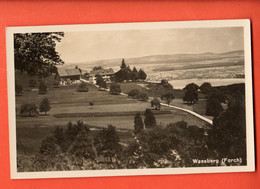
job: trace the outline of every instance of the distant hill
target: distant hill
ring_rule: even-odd
[[[166,79],[170,80],[179,79],[204,78],[236,78],[244,75],[244,51],[230,51],[232,52],[218,53],[213,53],[209,52],[198,54],[177,54],[155,55],[141,57],[131,58],[124,58],[127,65],[129,65],[132,69],[134,66],[138,69],[144,69],[148,76],[148,81],[159,81],[162,79]],[[85,62],[73,63],[64,64],[63,67],[72,68],[78,65],[84,72],[88,72],[93,69],[94,66],[101,66],[105,68],[113,68],[115,72],[120,69],[122,59],[111,59],[107,60],[101,60]]]
[[[242,63],[244,55],[244,51],[230,51],[232,52],[220,53],[210,53],[210,52],[198,54],[177,54],[155,55],[141,57],[133,58],[125,58],[125,61],[128,65],[133,66],[141,65],[154,64],[168,64],[168,67],[169,66],[176,63],[203,63],[206,61],[212,61],[216,62],[218,60],[229,59],[234,59],[238,60]],[[101,60],[84,62],[72,63],[65,64],[64,66],[69,67],[73,67],[76,65],[80,66],[83,69],[90,69],[97,65],[99,65],[105,67],[119,67],[121,63],[122,59],[111,59],[107,60]],[[224,61],[219,61],[222,62]]]

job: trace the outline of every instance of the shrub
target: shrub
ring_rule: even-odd
[[[37,109],[37,105],[34,103],[25,103],[27,104],[22,104],[20,110],[20,115],[24,117],[37,117],[39,113]]]
[[[128,96],[134,98],[138,98],[139,94],[140,96],[140,91],[137,89],[132,89],[129,93],[128,91]]]
[[[162,100],[165,100],[168,105],[169,105],[172,100],[176,98],[175,97],[173,93],[165,93],[167,94],[163,94],[161,97]]]
[[[155,105],[155,109],[158,110],[159,109],[160,110],[161,105],[160,104],[160,100],[158,98],[154,98],[151,102],[151,107],[154,107]]]
[[[91,108],[93,108],[94,104],[94,102],[89,102],[90,109]]]
[[[145,93],[140,93],[137,98],[142,101],[148,101],[149,98],[147,94]]]
[[[173,86],[169,83],[168,82],[166,79],[162,79],[164,80],[161,80],[161,85],[165,88],[169,89],[173,89]]]
[[[115,126],[111,125],[108,125],[107,128],[103,128],[103,130],[99,132],[96,138],[95,139],[95,144],[97,151],[98,155],[101,155],[105,157],[105,158],[108,157],[110,162],[112,162],[112,158],[121,151],[121,147],[119,143],[120,140],[116,130]]]
[[[117,95],[121,93],[121,86],[117,83],[112,83],[110,86],[110,93],[113,94]]]
[[[85,82],[81,82],[83,83],[80,83],[77,90],[80,92],[88,92],[89,90],[86,83]]]

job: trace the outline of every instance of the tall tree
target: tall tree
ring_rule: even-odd
[[[155,117],[153,113],[150,109],[146,109],[144,113],[145,119],[144,118],[145,127],[148,128],[152,128],[156,126],[156,121]]]
[[[194,104],[197,100],[198,102],[198,92],[199,86],[193,83],[189,83],[191,84],[186,85],[184,89],[182,89],[186,92],[185,93],[183,97],[183,101],[185,101],[189,104]]]
[[[222,106],[222,103],[226,103],[226,99],[225,95],[223,95],[220,91],[216,90],[213,91],[213,92],[209,94],[207,98],[206,109],[206,115],[212,116],[216,117],[219,116],[220,113],[224,110]]]
[[[122,62],[120,68],[122,69],[126,69],[127,67],[124,59],[122,59]]]
[[[50,32],[48,33],[29,33],[21,34],[23,33],[14,34],[14,51],[15,65],[15,69],[23,72],[27,72],[27,74],[32,76],[35,75],[46,77],[56,71],[56,65],[60,65],[64,63],[60,56],[56,50],[56,43],[61,41],[62,37],[64,36],[64,32]]]
[[[139,113],[136,113],[134,121],[134,130],[135,134],[136,134],[142,131],[144,127],[142,119]]]
[[[137,67],[134,67],[132,72],[131,77],[130,79],[134,82],[138,80],[138,72],[136,68]]]
[[[50,104],[48,98],[45,97],[41,102],[40,107],[40,112],[45,112],[45,116],[47,112],[51,109]]]
[[[100,88],[107,88],[107,87],[106,83],[103,78],[100,74],[96,74],[95,78],[96,76],[96,83],[99,87]]]
[[[207,94],[211,92],[212,91],[212,87],[210,83],[208,82],[204,82],[199,88],[202,93]]]
[[[141,69],[140,69],[138,73],[138,79],[143,80],[145,80],[147,76],[145,72]]]
[[[236,157],[241,157],[243,160],[242,164],[246,164],[246,130],[245,109],[244,104],[242,104],[238,101],[237,101],[229,105],[228,109],[223,112],[219,117],[214,118],[212,127],[209,131],[208,138],[208,145],[210,149],[216,150],[220,157],[225,157],[229,158]]]

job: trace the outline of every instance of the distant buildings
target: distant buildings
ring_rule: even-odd
[[[69,84],[78,83],[82,81],[87,82],[89,81],[91,83],[96,84],[96,75],[101,75],[104,80],[106,83],[110,83],[111,81],[111,77],[115,74],[113,69],[112,68],[108,69],[104,69],[102,68],[95,70],[91,70],[90,73],[88,73],[82,74],[82,70],[76,66],[76,67],[72,69],[58,68],[56,73],[55,78],[59,83],[59,85],[63,85],[64,86]]]
[[[89,81],[92,83],[96,84],[96,75],[101,75],[106,83],[110,83],[111,82],[111,78],[114,74],[114,70],[111,68],[109,69],[105,69],[91,70],[89,76]]]

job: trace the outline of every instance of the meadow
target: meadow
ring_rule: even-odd
[[[77,90],[78,84],[60,87],[56,88],[53,84],[54,80],[49,78],[46,82],[48,87],[48,93],[43,95],[39,94],[26,85],[26,79],[21,80],[24,84],[24,94],[16,97],[16,107],[17,113],[16,118],[17,146],[18,154],[32,154],[38,152],[40,146],[43,139],[50,135],[55,127],[66,127],[70,121],[74,123],[80,120],[86,124],[94,131],[99,130],[105,127],[109,124],[116,126],[121,141],[126,142],[133,139],[132,133],[134,122],[134,117],[137,112],[141,114],[142,119],[144,119],[143,111],[148,108],[152,109],[150,103],[136,100],[122,95],[112,95],[107,91],[101,91],[95,86],[91,84],[87,84],[90,92],[78,92]],[[166,107],[161,107],[161,110],[153,110],[158,125],[164,126],[170,123],[174,123],[178,121],[184,121],[188,123],[188,125],[196,125],[200,127],[205,126],[205,122],[185,112]],[[51,109],[46,116],[42,113],[37,117],[23,117],[19,116],[19,110],[22,103],[35,103],[39,105],[41,101],[45,96],[50,100]],[[144,86],[150,83],[143,82],[131,83],[133,82],[125,83],[120,83],[122,92],[126,93],[135,88],[146,93],[151,97],[159,97],[168,90],[157,89],[151,85],[151,89],[144,87]],[[185,106],[180,99],[176,98],[171,104]],[[174,90],[177,97],[181,97],[183,93],[182,90]],[[90,107],[88,102],[94,102],[94,106]]]

